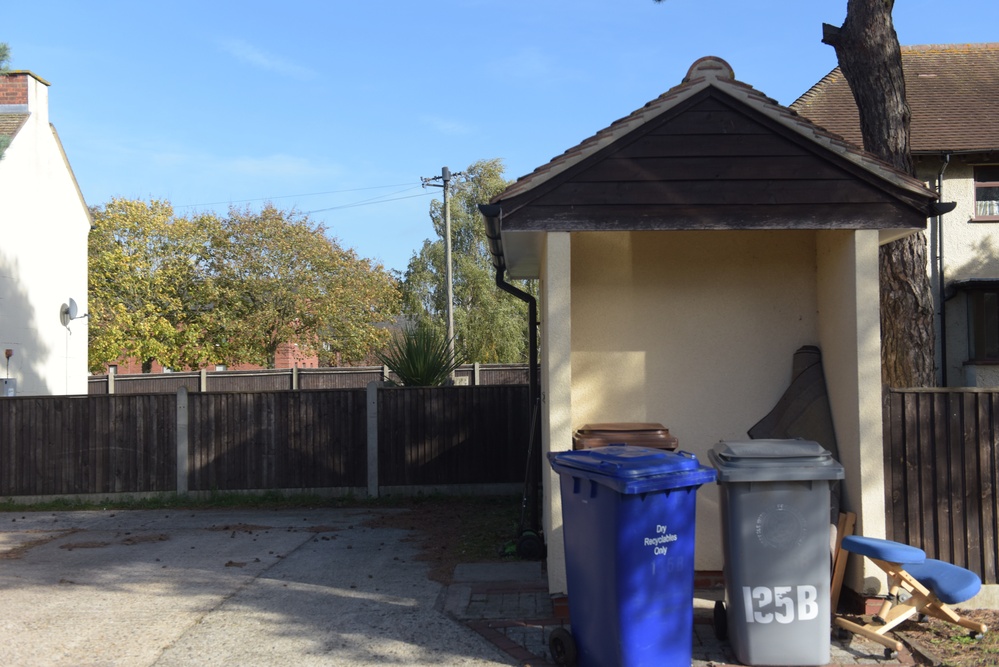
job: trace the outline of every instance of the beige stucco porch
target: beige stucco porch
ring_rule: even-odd
[[[847,473],[844,503],[864,517],[864,534],[884,536],[884,499],[881,454],[880,356],[877,281],[877,231],[785,231],[549,233],[545,238],[541,276],[543,443],[545,452],[570,449],[573,429],[587,423],[613,421],[653,421],[665,423],[680,440],[680,447],[706,461],[707,451],[721,439],[744,439],[749,428],[772,408],[788,385],[793,351],[808,343],[822,348],[837,437]],[[722,569],[721,522],[717,488],[711,484],[698,492],[696,569]],[[558,477],[546,466],[544,478],[544,525],[548,546],[549,585],[553,594],[566,592]]]

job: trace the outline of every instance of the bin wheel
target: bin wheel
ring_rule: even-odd
[[[726,640],[728,637],[728,621],[725,603],[720,600],[715,602],[713,619],[714,623],[715,635],[718,640]]]
[[[980,640],[984,638],[984,634],[975,630],[971,630],[968,634],[969,638],[973,640]]]
[[[540,536],[531,531],[526,531],[519,537],[516,548],[517,555],[520,559],[534,561],[543,559],[545,550],[544,543]]]
[[[886,660],[896,660],[898,657],[898,652],[890,648],[884,648],[884,656]]]
[[[575,642],[570,632],[564,628],[560,627],[552,631],[549,641],[549,647],[552,658],[557,665],[568,667],[572,667],[576,664],[577,658],[577,650]]]

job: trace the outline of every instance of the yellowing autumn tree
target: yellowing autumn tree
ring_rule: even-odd
[[[174,368],[199,368],[217,364],[254,363],[271,367],[278,344],[289,341],[346,361],[362,359],[390,338],[381,323],[392,320],[398,311],[398,291],[393,277],[380,266],[360,258],[328,236],[325,227],[297,214],[267,205],[260,211],[233,208],[225,218],[211,213],[178,218],[168,202],[116,199],[92,211],[96,227],[90,236],[90,368],[97,372],[124,356],[139,358],[147,371],[153,360]]]
[[[281,211],[268,203],[260,212],[231,208],[220,229],[213,230],[211,272],[218,285],[222,301],[219,308],[227,316],[228,342],[241,360],[271,366],[279,343],[294,340],[304,347],[322,353],[335,353],[342,363],[361,360],[389,341],[389,330],[379,325],[393,320],[399,311],[399,295],[396,282],[384,268],[345,249],[328,236],[324,227],[292,212]]]
[[[96,372],[124,357],[138,358],[147,370],[154,359],[169,367],[198,367],[207,359],[209,307],[215,301],[213,281],[207,271],[207,241],[211,226],[220,224],[213,216],[201,216],[196,220],[176,218],[168,202],[157,200],[147,202],[115,199],[101,207],[92,209],[94,228],[89,237],[89,367]]]

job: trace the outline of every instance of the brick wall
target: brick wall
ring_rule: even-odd
[[[319,361],[317,353],[306,353],[295,343],[283,343],[278,346],[275,356],[274,369],[307,368],[319,368]],[[120,358],[114,365],[116,374],[142,374],[142,362],[134,358]],[[265,367],[253,364],[236,364],[229,367],[225,370],[261,370]],[[150,373],[164,373],[163,365],[154,360]],[[211,364],[206,366],[207,370],[212,371],[217,369]],[[180,371],[201,369],[172,369]]]
[[[28,75],[24,73],[10,73],[12,74],[0,75],[0,105],[24,105],[28,104]]]

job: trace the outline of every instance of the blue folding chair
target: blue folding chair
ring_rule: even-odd
[[[962,617],[948,605],[962,603],[975,596],[981,588],[981,580],[974,572],[947,562],[927,558],[922,549],[892,541],[847,534],[839,540],[840,551],[837,555],[838,562],[843,551],[867,557],[887,574],[889,591],[880,609],[869,624],[861,625],[836,614],[834,623],[838,628],[870,639],[886,647],[885,654],[889,658],[901,650],[903,644],[884,635],[906,620],[915,617],[931,616],[970,629],[972,638],[981,638],[987,630],[987,626]],[[845,566],[845,557],[837,566],[841,569]]]

